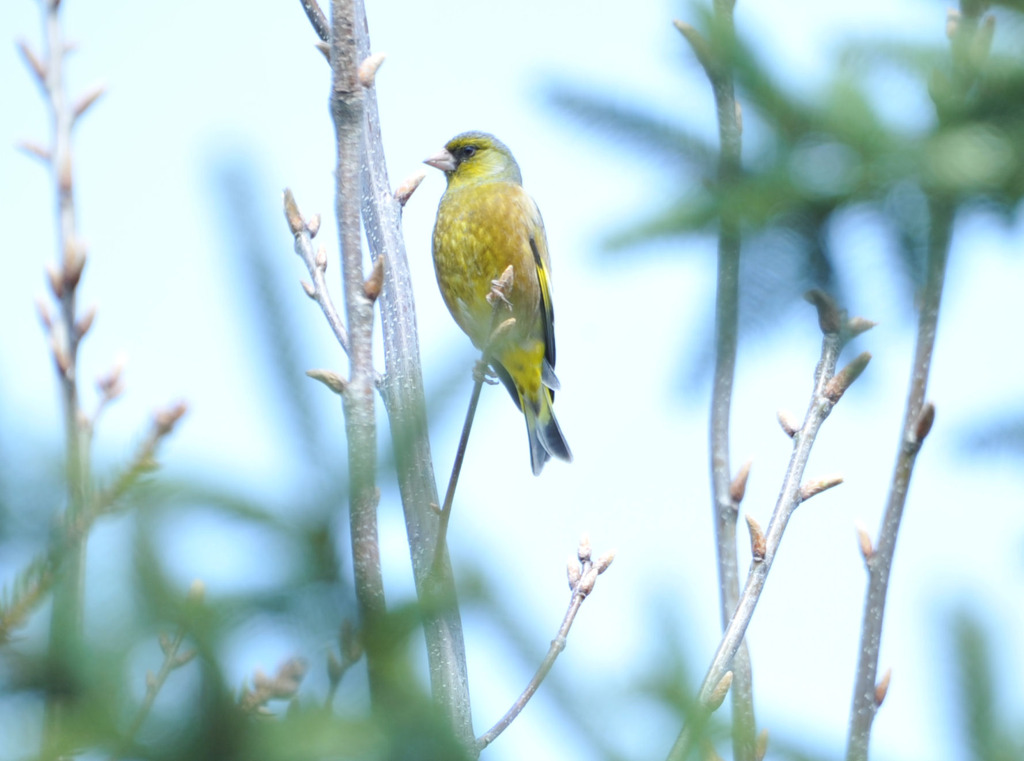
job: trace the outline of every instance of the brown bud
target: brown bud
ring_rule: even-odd
[[[384,278],[385,258],[383,255],[379,255],[373,265],[373,268],[369,277],[364,283],[363,289],[365,295],[371,302],[376,301],[380,294],[382,289]]]
[[[51,348],[58,371],[62,377],[67,378],[71,367],[70,357],[69,356],[63,340],[58,339],[57,335],[52,335]]]
[[[400,206],[404,207],[411,196],[425,178],[427,174],[425,170],[419,170],[403,181],[396,189],[394,193],[394,197]]]
[[[46,148],[32,141],[26,140],[18,141],[17,147],[24,152],[44,162],[49,163],[52,158],[51,152]]]
[[[712,712],[718,709],[724,701],[733,680],[733,671],[728,671],[716,685],[709,696],[708,707]]]
[[[793,414],[787,410],[780,408],[777,412],[777,418],[780,425],[787,435],[792,438],[798,433],[801,427]]]
[[[598,557],[594,562],[594,567],[598,572],[600,574],[605,572],[610,566],[614,560],[616,555],[616,550],[611,550]]]
[[[857,532],[860,549],[865,561],[869,561],[875,553],[870,535],[864,524],[858,521],[855,526]]]
[[[582,578],[577,588],[578,593],[584,596],[588,595],[593,591],[597,578],[599,574],[597,569],[593,567],[584,573]]]
[[[374,53],[369,56],[359,65],[357,73],[360,83],[364,87],[368,88],[374,85],[375,77],[378,70],[386,58],[386,54],[382,53]]]
[[[302,217],[293,194],[289,188],[285,188],[283,198],[285,215],[290,229],[293,235],[299,235],[305,228]]]
[[[72,110],[73,119],[77,120],[82,117],[87,110],[105,93],[105,86],[101,84],[95,86],[88,91],[77,101]]]
[[[575,555],[570,555],[566,565],[567,579],[570,590],[575,590],[581,579],[582,575],[582,571],[578,559]]]
[[[875,691],[875,701],[876,707],[880,707],[885,699],[889,687],[891,676],[891,668],[886,670],[880,681],[876,684]]]
[[[841,397],[866,368],[871,359],[871,353],[865,351],[852,360],[828,382],[824,390],[825,397],[834,404],[838,402]]]
[[[37,296],[35,300],[35,305],[38,317],[43,326],[48,332],[52,330],[53,325],[52,318],[49,308],[44,300],[42,296]]]
[[[758,735],[755,746],[755,761],[763,761],[768,746],[769,734],[767,729],[763,729]]]
[[[819,289],[813,289],[805,293],[804,298],[816,307],[818,314],[819,326],[823,333],[828,334],[838,333],[842,324],[841,313],[834,300],[826,293]]]
[[[118,397],[124,391],[124,386],[122,380],[122,374],[126,364],[126,360],[123,355],[119,355],[115,360],[110,370],[96,379],[96,386],[106,400],[110,401]]]
[[[314,286],[305,280],[300,280],[300,283],[304,291],[309,298],[316,300],[317,296]]]
[[[75,323],[75,330],[79,338],[84,337],[91,327],[95,319],[97,312],[97,307],[94,305],[89,307],[80,319]]]
[[[850,337],[855,337],[869,330],[877,325],[875,321],[868,320],[862,317],[854,317],[849,320],[846,325],[846,330]]]
[[[158,436],[164,436],[171,432],[176,424],[187,411],[188,408],[186,402],[180,401],[173,405],[157,412],[154,419]]]
[[[344,393],[347,387],[347,381],[338,374],[332,371],[323,369],[314,369],[306,372],[307,376],[322,383],[335,393],[340,395]]]
[[[805,501],[818,494],[839,485],[843,483],[843,477],[836,475],[822,478],[806,482],[801,488],[799,496],[801,502]]]
[[[915,442],[919,444],[927,437],[933,425],[935,416],[935,406],[930,402],[926,402],[923,407],[919,415],[915,424],[914,435]]]
[[[580,562],[583,563],[588,562],[591,558],[591,543],[589,534],[585,533],[580,538],[577,551],[577,556]]]
[[[63,273],[53,263],[49,262],[45,266],[46,276],[52,293],[58,300],[62,298],[64,291],[64,280]]]
[[[45,85],[47,74],[47,68],[30,47],[25,39],[19,39],[17,45],[26,63],[40,84]]]
[[[766,540],[762,529],[756,519],[748,513],[745,517],[749,530],[752,558],[754,562],[760,562],[764,560],[766,551]]]
[[[291,697],[297,691],[304,676],[308,669],[308,665],[304,658],[293,657],[287,660],[280,666],[273,682],[273,692],[275,697],[282,698]]]
[[[327,61],[330,62],[330,47],[329,43],[322,41],[317,41],[315,44],[316,49],[319,50]]]
[[[314,260],[315,267],[322,272],[325,272],[328,264],[327,251],[325,246],[321,245],[317,250]]]
[[[79,241],[72,238],[65,243],[63,270],[63,285],[66,290],[73,291],[78,285],[87,259],[84,245]]]
[[[684,37],[690,45],[694,53],[704,69],[710,74],[715,65],[711,47],[703,37],[694,27],[680,20],[674,20],[673,24]]]
[[[198,652],[196,649],[191,649],[178,653],[173,660],[173,668],[179,668],[187,664],[195,658]]]
[[[304,224],[311,238],[315,238],[315,237],[319,231],[321,224],[321,215],[317,212]]]
[[[741,467],[736,476],[730,484],[730,497],[733,502],[737,504],[741,502],[745,494],[745,490],[750,471],[752,464],[752,460],[747,460]]]

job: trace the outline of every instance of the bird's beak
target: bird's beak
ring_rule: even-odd
[[[454,156],[446,149],[442,149],[440,152],[424,160],[424,163],[445,172],[453,172],[456,168],[456,161]]]

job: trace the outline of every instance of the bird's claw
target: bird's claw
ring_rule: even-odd
[[[487,361],[483,360],[479,360],[474,366],[473,373],[474,382],[482,382],[492,386],[498,383],[497,377]]]

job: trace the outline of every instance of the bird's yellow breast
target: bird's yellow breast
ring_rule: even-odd
[[[541,293],[534,250],[538,246],[546,252],[543,242],[543,229],[534,203],[518,184],[506,182],[486,182],[448,188],[440,203],[433,238],[433,251],[436,274],[441,293],[452,315],[478,348],[483,348],[491,334],[495,310],[487,299],[494,281],[500,277],[508,265],[513,265],[513,285],[506,293],[510,306],[499,306],[498,323],[511,315],[517,321],[503,343],[514,344],[531,355],[538,341],[543,356],[543,337]],[[496,356],[503,354],[499,347],[492,347]],[[530,245],[539,238],[542,243]]]

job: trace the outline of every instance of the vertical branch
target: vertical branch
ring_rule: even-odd
[[[715,0],[714,16],[719,44],[713,51],[693,28],[678,21],[676,25],[693,47],[707,74],[715,97],[720,143],[718,170],[718,190],[721,207],[718,252],[715,327],[715,363],[709,431],[710,445],[710,468],[720,596],[720,618],[724,630],[736,609],[739,593],[736,529],[739,505],[732,493],[729,442],[730,411],[737,350],[739,271],[741,239],[738,217],[728,199],[730,189],[740,173],[742,132],[731,67],[728,63],[734,41],[733,2]],[[742,642],[732,664],[733,745],[735,761],[749,761],[755,757],[755,720],[753,708],[751,668],[746,643]]]
[[[97,91],[73,106],[69,105],[64,83],[64,58],[67,48],[62,32],[58,0],[46,0],[42,5],[44,18],[45,54],[42,60],[35,57],[26,43],[22,43],[22,53],[41,86],[51,117],[52,131],[49,149],[26,147],[48,163],[52,175],[56,202],[57,244],[57,263],[47,268],[51,290],[59,305],[57,320],[51,320],[44,306],[39,309],[48,332],[59,383],[64,417],[66,456],[67,501],[65,520],[71,523],[80,520],[87,508],[91,486],[89,448],[90,424],[81,409],[77,382],[78,370],[78,346],[93,320],[89,314],[77,320],[77,287],[87,258],[77,230],[73,183],[71,138],[75,122],[101,93]],[[67,544],[61,562],[62,569],[55,592],[50,632],[50,655],[59,680],[72,680],[76,654],[81,646],[85,544],[85,536]],[[46,743],[52,747],[58,736],[60,704],[52,693],[46,700]]]
[[[878,663],[885,604],[897,537],[917,454],[934,421],[935,407],[925,399],[956,209],[956,201],[940,189],[931,189],[929,196],[929,233],[926,277],[918,321],[918,332],[907,400],[896,461],[876,546],[872,547],[870,537],[861,535],[861,547],[869,576],[862,622],[860,648],[849,725],[846,761],[867,761],[871,728],[888,686],[888,674],[878,680]],[[947,74],[936,71],[930,83],[930,93],[938,114],[940,129],[971,118],[971,111],[982,69],[988,58],[996,21],[991,16],[981,21],[988,4],[974,0],[961,0],[959,13],[951,10],[947,18],[947,34],[950,40],[950,70]]]
[[[918,326],[918,332],[909,390],[896,462],[877,544],[873,549],[869,541],[862,546],[869,578],[861,629],[860,650],[851,711],[846,761],[866,761],[872,723],[886,691],[877,683],[878,662],[886,596],[898,532],[916,457],[934,419],[934,407],[924,401],[935,339],[955,209],[951,201],[934,197],[929,202],[931,228],[929,236],[927,274]]]
[[[375,706],[379,708],[386,667],[381,661],[380,632],[386,611],[377,532],[376,441],[372,347],[373,300],[365,293],[362,261],[360,213],[364,96],[358,75],[355,8],[352,0],[336,0],[332,2],[330,58],[332,71],[331,111],[337,138],[336,205],[343,270],[343,285],[348,326],[350,375],[343,394],[348,450],[351,537],[356,591],[366,646],[371,696]]]
[[[691,725],[698,726],[720,705],[735,679],[733,666],[789,521],[798,506],[815,495],[842,482],[840,478],[821,479],[802,484],[803,475],[818,432],[826,419],[853,382],[861,375],[871,358],[865,351],[836,373],[837,360],[846,340],[874,324],[859,318],[844,323],[833,301],[821,292],[811,291],[807,297],[817,305],[823,336],[821,354],[815,370],[813,391],[801,426],[791,432],[793,446],[790,460],[780,493],[766,532],[748,517],[752,538],[752,561],[745,585],[700,688],[697,715],[691,719]],[[684,727],[668,757],[674,761],[688,758],[698,734],[689,727]],[[756,759],[758,754],[755,740],[751,751]]]
[[[401,227],[401,204],[392,193],[388,178],[373,80],[365,82],[366,127],[364,133],[363,212],[371,254],[375,259],[386,258],[384,284],[379,298],[385,359],[385,372],[382,393],[387,410],[416,586],[420,598],[433,698],[449,718],[454,733],[468,753],[475,753],[475,737],[473,732],[464,640],[450,561],[445,548],[435,562],[439,533],[438,496],[429,443],[412,282]],[[371,53],[363,0],[355,0],[357,54],[364,61]]]

